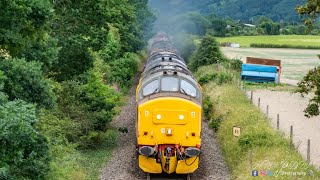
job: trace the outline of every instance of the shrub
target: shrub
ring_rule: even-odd
[[[203,113],[205,118],[207,119],[211,118],[209,116],[211,111],[212,111],[213,106],[213,102],[211,100],[209,96],[204,96],[203,105]]]
[[[219,44],[215,39],[215,38],[209,35],[206,35],[202,41],[199,48],[197,49],[191,58],[189,65],[191,70],[195,71],[201,66],[213,64],[225,61],[225,59],[223,55],[220,50]]]
[[[55,105],[56,98],[52,90],[51,86],[50,81],[43,76],[41,68],[41,63],[37,62],[28,62],[23,59],[12,59],[0,61],[0,70],[3,71],[6,77],[4,81],[4,92],[8,95],[8,99],[11,100],[20,99],[31,103],[35,103],[41,107],[49,108],[53,108]]]
[[[221,85],[225,83],[229,83],[232,82],[233,78],[232,74],[225,72],[221,72],[221,71],[219,72],[215,72],[208,74],[205,75],[199,78],[199,84],[203,85],[211,81],[213,81],[217,83],[219,85]]]
[[[301,45],[297,45],[281,44],[283,45],[277,44],[265,44],[253,43],[249,45],[251,46],[249,47],[264,48],[285,48],[302,49],[320,49],[320,46],[314,46],[308,45],[310,46]]]
[[[18,101],[12,101],[0,106],[0,142],[1,146],[0,151],[0,179],[44,179],[44,178],[49,170],[48,164],[50,160],[48,150],[48,142],[45,137],[38,132],[34,127],[34,125],[37,121],[35,107],[20,100]]]
[[[1,70],[0,73],[0,105],[6,102],[8,97],[7,96],[3,91],[5,81],[7,78]]]
[[[229,68],[230,68],[238,72],[241,72],[242,68],[242,64],[243,64],[242,60],[238,59],[230,59],[232,60],[228,61],[230,65]]]
[[[217,116],[213,116],[211,117],[209,123],[210,121],[209,127],[213,129],[214,129],[215,132],[217,132],[219,128],[221,123],[224,119],[225,115],[221,114]]]
[[[96,146],[102,138],[100,134],[107,130],[108,125],[112,120],[116,113],[115,109],[116,105],[120,102],[120,94],[116,92],[110,86],[105,84],[103,78],[103,74],[95,69],[90,69],[82,78],[83,82],[77,81],[66,81],[60,84],[62,88],[60,95],[58,99],[59,111],[61,118],[69,118],[75,123],[76,123],[80,133],[72,137],[72,142],[76,142],[82,147],[86,148],[89,147]]]
[[[132,79],[136,72],[137,72],[138,66],[137,58],[139,58],[134,55],[129,53],[122,58],[114,61],[110,63],[111,71],[111,73],[110,78],[112,82],[116,83],[123,89],[129,88],[132,84]]]
[[[270,147],[276,145],[275,142],[281,143],[285,143],[286,141],[281,139],[274,134],[269,133],[265,131],[261,130],[262,131],[258,131],[244,134],[245,135],[240,136],[238,143],[242,148],[242,149],[247,150],[248,148],[257,147]],[[276,139],[278,140],[275,140]]]

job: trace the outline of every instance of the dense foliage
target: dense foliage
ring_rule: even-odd
[[[57,59],[58,48],[55,39],[52,38],[49,33],[49,21],[53,15],[53,11],[52,6],[48,0],[41,1],[37,0],[28,1],[26,0],[4,0],[0,2],[1,11],[0,14],[0,49],[4,49],[13,57],[24,58],[28,61],[33,61],[35,60],[43,63],[43,68],[46,72]]]
[[[320,105],[320,67],[318,66],[308,72],[301,82],[298,83],[299,90],[297,91],[299,92],[303,95],[308,94],[312,92],[314,92],[314,96],[310,100],[308,105],[304,112],[306,117],[318,116],[320,113],[320,109],[319,111]],[[303,6],[297,7],[298,14],[307,15],[310,17],[305,19],[305,23],[311,28],[314,21],[319,15],[320,13],[320,2],[316,0],[308,0],[306,4]],[[318,56],[320,60],[320,55],[318,55]]]
[[[319,16],[320,12],[320,1],[316,0],[307,0],[307,3],[305,4],[306,5],[300,6],[296,8],[299,14],[302,15],[306,15],[307,17],[305,19],[305,24],[309,26],[309,28],[310,28],[317,18]]]
[[[11,101],[0,105],[0,142],[1,146],[0,151],[0,179],[43,179],[46,175],[49,169],[48,164],[49,160],[48,143],[44,136],[38,133],[34,126],[37,120],[35,107],[22,101]]]
[[[72,173],[76,174],[75,165],[71,157],[76,155],[79,149],[85,149],[97,147],[104,141],[113,142],[116,133],[110,133],[109,124],[117,113],[116,108],[122,103],[122,96],[132,84],[132,78],[138,69],[140,56],[134,54],[144,48],[146,41],[153,33],[150,29],[155,18],[148,6],[148,0],[98,0],[88,1],[84,0],[76,1],[62,0],[58,1],[40,0],[2,0],[0,4],[0,102],[0,179],[73,179],[84,178],[82,174],[72,177]]]
[[[45,79],[41,70],[41,63],[37,62],[38,61],[27,62],[23,59],[11,59],[9,60],[4,60],[0,61],[0,70],[4,72],[6,78],[4,82],[4,91],[8,96],[9,100],[21,99],[27,102],[35,103],[42,107],[51,108],[55,107],[55,103],[56,98],[51,88],[49,80]]]
[[[206,35],[203,39],[199,47],[195,52],[191,58],[189,65],[191,70],[195,71],[196,70],[201,66],[219,63],[220,61],[220,63],[226,60],[220,50],[219,46],[220,46],[218,42],[215,39],[215,38],[209,35]]]

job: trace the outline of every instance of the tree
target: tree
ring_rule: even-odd
[[[1,146],[0,151],[0,179],[44,179],[49,169],[49,163],[48,142],[34,127],[34,125],[37,121],[36,114],[36,110],[34,106],[23,101],[20,100],[16,101],[11,101],[0,105],[0,142]]]
[[[49,80],[44,77],[41,68],[41,63],[36,61],[28,62],[23,59],[11,59],[7,60],[0,60],[0,71],[2,71],[5,76],[3,86],[4,86],[3,91],[8,95],[8,99],[11,100],[20,99],[30,103],[34,103],[42,107],[49,108],[53,108],[55,105],[56,97],[52,90]]]
[[[58,45],[62,47],[59,56],[59,60],[52,69],[55,73],[54,76],[58,81],[69,80],[84,73],[93,66],[93,59],[90,58],[90,50],[97,52],[104,51],[106,58],[111,58],[104,61],[112,61],[121,57],[126,52],[135,52],[142,49],[146,42],[142,32],[150,31],[148,28],[153,21],[153,17],[146,5],[146,0],[106,0],[108,1],[95,0],[89,1],[85,0],[75,1],[63,0],[59,1],[54,1],[54,7],[56,14],[54,19],[51,24],[53,30],[52,35],[59,40]]]
[[[153,27],[153,24],[156,19],[155,15],[152,12],[148,4],[148,1],[150,0],[129,0],[129,3],[133,4],[133,5],[135,8],[135,12],[141,33],[139,35],[140,38],[142,38],[147,41],[148,40],[154,35],[154,32],[152,31]]]
[[[195,71],[201,66],[213,64],[225,61],[225,59],[223,55],[220,50],[219,44],[215,39],[215,38],[210,35],[207,34],[202,41],[199,47],[191,58],[189,65],[191,69],[191,70]]]
[[[53,11],[52,6],[49,0],[1,0],[0,5],[1,9],[0,14],[0,49],[5,49],[11,57],[24,58],[28,61],[38,61],[42,62],[42,68],[47,72],[51,66],[57,59],[58,49],[56,45],[56,40],[49,35],[49,28],[48,23],[53,15]]]
[[[311,99],[310,100],[308,105],[304,112],[306,117],[318,116],[320,113],[319,109],[320,103],[320,66],[317,67],[309,71],[304,77],[302,81],[298,83],[298,88],[299,86],[298,92],[299,92],[303,95],[309,94],[310,93],[314,91],[314,97]],[[320,55],[318,55],[318,56],[320,60]]]
[[[211,14],[207,17],[208,19],[211,23],[211,28],[214,30],[213,35],[216,36],[220,37],[224,37],[226,33],[227,24],[226,20],[220,18],[213,14]]]
[[[296,8],[297,12],[301,15],[305,15],[306,16],[305,20],[305,24],[309,27],[309,31],[310,29],[311,31],[312,25],[315,21],[319,15],[320,13],[320,1],[318,0],[308,0],[306,4],[302,6],[300,6]]]
[[[318,66],[308,72],[301,82],[298,83],[298,88],[299,86],[298,92],[299,92],[303,95],[308,94],[314,91],[314,97],[310,100],[308,105],[304,112],[306,117],[318,116],[320,113],[319,109],[320,103],[320,66]],[[297,10],[299,14],[309,16],[309,17],[305,19],[305,24],[309,27],[309,31],[310,31],[315,20],[319,15],[320,13],[320,1],[316,0],[308,0],[306,4],[303,6],[297,7]],[[318,56],[320,60],[320,55],[318,55]]]

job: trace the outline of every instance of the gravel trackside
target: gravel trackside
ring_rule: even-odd
[[[102,170],[100,178],[103,180],[123,180],[142,179],[146,179],[146,174],[139,169],[135,148],[135,144],[136,140],[135,131],[136,105],[135,98],[135,87],[132,87],[127,97],[127,104],[123,106],[121,112],[111,124],[116,128],[123,127],[128,128],[128,133],[119,134],[118,147],[113,151],[112,156]],[[208,126],[206,122],[204,122],[202,132],[202,153],[200,159],[200,164],[199,168],[195,173],[191,175],[191,179],[200,180],[200,179],[207,180],[222,179],[220,180],[230,179],[230,175],[227,167],[225,163],[219,147],[214,137],[214,133]],[[151,179],[186,179],[186,176],[175,175],[171,176],[165,175],[151,175]],[[135,79],[135,85],[139,81],[139,75]]]

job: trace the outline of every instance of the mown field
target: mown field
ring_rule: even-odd
[[[217,38],[217,39],[220,43],[224,42],[228,42],[239,43],[241,47],[250,47],[250,44],[255,43],[268,44],[287,45],[291,45],[295,46],[299,45],[304,46],[320,46],[320,36],[306,35],[277,35],[273,36],[243,36],[231,37]]]
[[[252,57],[272,59],[277,59],[282,61],[282,70],[281,79],[287,79],[297,81],[302,80],[303,76],[311,69],[319,65],[320,62],[316,54],[320,54],[320,50],[298,49],[293,49],[259,48],[252,48],[248,47],[242,48],[238,48],[222,47],[221,49],[225,56],[229,58],[235,58],[240,59],[244,62],[246,61],[246,57]]]

